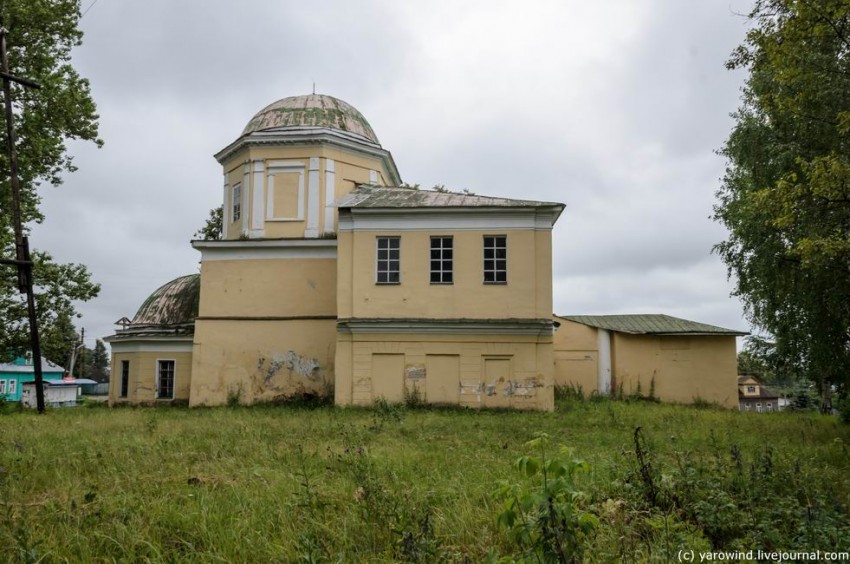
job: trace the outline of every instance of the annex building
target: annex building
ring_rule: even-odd
[[[178,278],[157,289],[108,341],[112,349],[111,404],[185,401],[194,406],[269,401],[296,395],[332,393],[337,404],[369,405],[379,398],[400,402],[411,393],[428,402],[476,407],[512,407],[553,410],[552,229],[564,208],[563,204],[411,189],[404,186],[390,152],[382,147],[366,119],[353,106],[333,97],[316,94],[284,98],[259,111],[234,141],[214,156],[222,167],[223,239],[191,242],[200,255],[200,273]]]

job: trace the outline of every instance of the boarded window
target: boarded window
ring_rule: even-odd
[[[426,400],[430,403],[457,404],[459,400],[460,376],[460,357],[456,355],[426,355],[426,369],[425,388]]]
[[[404,398],[404,370],[405,358],[403,354],[372,354],[372,399],[382,398],[389,402],[401,402]]]

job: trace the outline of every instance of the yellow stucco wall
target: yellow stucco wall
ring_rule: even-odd
[[[332,221],[328,221],[326,209],[335,200],[353,190],[357,184],[373,182],[369,171],[376,171],[377,179],[373,181],[380,185],[389,185],[391,177],[382,158],[328,145],[308,144],[299,146],[246,147],[231,156],[222,164],[227,185],[225,200],[225,217],[232,219],[231,211],[233,187],[239,184],[244,192],[242,210],[245,220],[229,221],[226,239],[239,239],[244,230],[250,231],[253,224],[254,211],[253,200],[256,187],[255,162],[262,162],[262,172],[259,176],[262,180],[264,238],[304,237],[307,224],[307,215],[310,204],[310,158],[319,158],[315,175],[318,199],[318,233],[336,232],[338,215],[335,209],[331,211]],[[333,168],[333,196],[329,200],[327,189],[330,160]],[[271,215],[267,208],[270,184],[269,175],[273,176],[273,209]],[[299,220],[297,188],[300,176],[303,193]],[[288,166],[282,169],[269,168],[283,160]],[[286,217],[286,219],[268,219],[268,217]]]
[[[625,394],[637,391],[638,381],[643,395],[648,394],[654,376],[655,380],[655,396],[662,400],[686,403],[699,399],[719,404],[725,407],[736,407],[738,403],[736,346],[734,336],[648,336],[613,333],[612,348],[617,353],[612,363],[616,387],[622,384]]]
[[[188,401],[191,380],[192,352],[173,352],[165,351],[114,352],[112,356],[113,375],[110,379],[109,394],[109,401],[110,405],[121,403],[143,403],[166,402],[175,400],[182,401]],[[175,360],[174,393],[172,400],[156,399],[156,383],[158,360]],[[126,398],[120,397],[121,385],[121,367],[124,360],[129,360],[128,394]]]
[[[555,331],[553,338],[554,376],[555,384],[561,386],[578,386],[586,395],[598,389],[598,355],[597,332],[595,328],[561,319],[556,317],[555,320],[561,324]]]
[[[458,404],[469,407],[502,407],[548,410],[554,409],[551,337],[496,335],[443,335],[410,333],[406,334],[340,334],[337,344],[335,400],[337,404],[371,405],[380,396],[391,402],[403,402],[406,393],[416,392],[425,402]]]
[[[336,261],[332,259],[312,259],[274,259],[212,260],[201,262],[201,287],[199,316],[244,316],[261,317],[336,316]]]
[[[220,405],[228,402],[228,395],[244,403],[275,400],[304,393],[328,393],[333,384],[336,323],[334,319],[268,320],[196,320],[190,405]]]
[[[547,231],[518,230],[456,231],[437,229],[425,231],[346,231],[338,235],[338,314],[340,318],[387,318],[550,319],[552,306],[551,233]],[[376,240],[377,236],[400,236],[401,264],[400,285],[376,285]],[[495,234],[507,234],[507,284],[483,284],[483,236]],[[430,284],[430,236],[449,236],[454,238],[454,283],[449,285]]]
[[[690,403],[697,399],[713,402],[726,407],[735,407],[738,403],[736,343],[734,336],[667,336],[635,335],[611,332],[612,389],[628,394],[639,393],[647,397],[654,385],[654,396],[664,401]],[[597,329],[556,317],[561,324],[554,337],[555,381],[558,385],[579,384],[587,395],[598,390],[598,348]]]

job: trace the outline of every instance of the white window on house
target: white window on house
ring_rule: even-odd
[[[241,217],[241,208],[242,192],[242,188],[240,184],[235,184],[232,189],[232,222],[238,221]]]
[[[758,412],[762,412],[762,404],[760,403],[756,403],[756,411]]]
[[[400,237],[377,237],[376,284],[400,284]]]
[[[755,386],[747,386],[747,392],[750,393],[755,393]]]
[[[130,360],[121,360],[121,374],[120,393],[120,397],[126,398],[128,394],[129,382]]]
[[[157,399],[173,399],[174,391],[175,360],[157,360]]]
[[[750,411],[751,409],[751,405],[748,403],[744,403],[744,410],[746,411]]]
[[[771,403],[766,403],[766,408],[768,412],[772,412],[773,410],[773,404]]]
[[[507,266],[506,253],[507,249],[506,240],[506,235],[486,235],[484,239],[483,249],[484,253],[483,270],[484,276],[483,280],[485,284],[507,284]]]
[[[453,238],[450,236],[435,236],[430,238],[430,280],[431,284],[453,284]]]
[[[6,380],[0,380],[0,394],[5,394],[6,392]]]
[[[8,382],[8,394],[11,395],[17,394],[16,393],[17,379],[10,379]]]

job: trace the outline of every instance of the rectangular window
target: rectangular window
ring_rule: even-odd
[[[430,242],[430,280],[431,284],[453,284],[453,238],[449,236],[447,237],[431,237]]]
[[[747,392],[750,393],[755,393],[755,386],[747,386]]]
[[[175,363],[174,360],[158,360],[157,391],[157,399],[173,399],[174,385]]]
[[[242,189],[240,184],[233,185],[232,194],[232,222],[238,221],[241,217],[241,195]]]
[[[400,237],[377,237],[377,256],[376,279],[376,284],[400,284]]]
[[[762,412],[762,404],[760,403],[756,403],[756,411],[758,412]]]
[[[12,379],[8,381],[8,394],[13,395],[17,392],[16,391],[17,380],[13,379]]]
[[[484,281],[485,284],[507,284],[507,259],[506,254],[507,250],[506,239],[506,235],[492,235],[490,236],[484,236],[484,259],[483,263]]]
[[[126,398],[128,394],[129,382],[130,360],[121,360],[121,372],[120,397]]]
[[[5,394],[6,392],[6,380],[0,380],[0,394]]]

